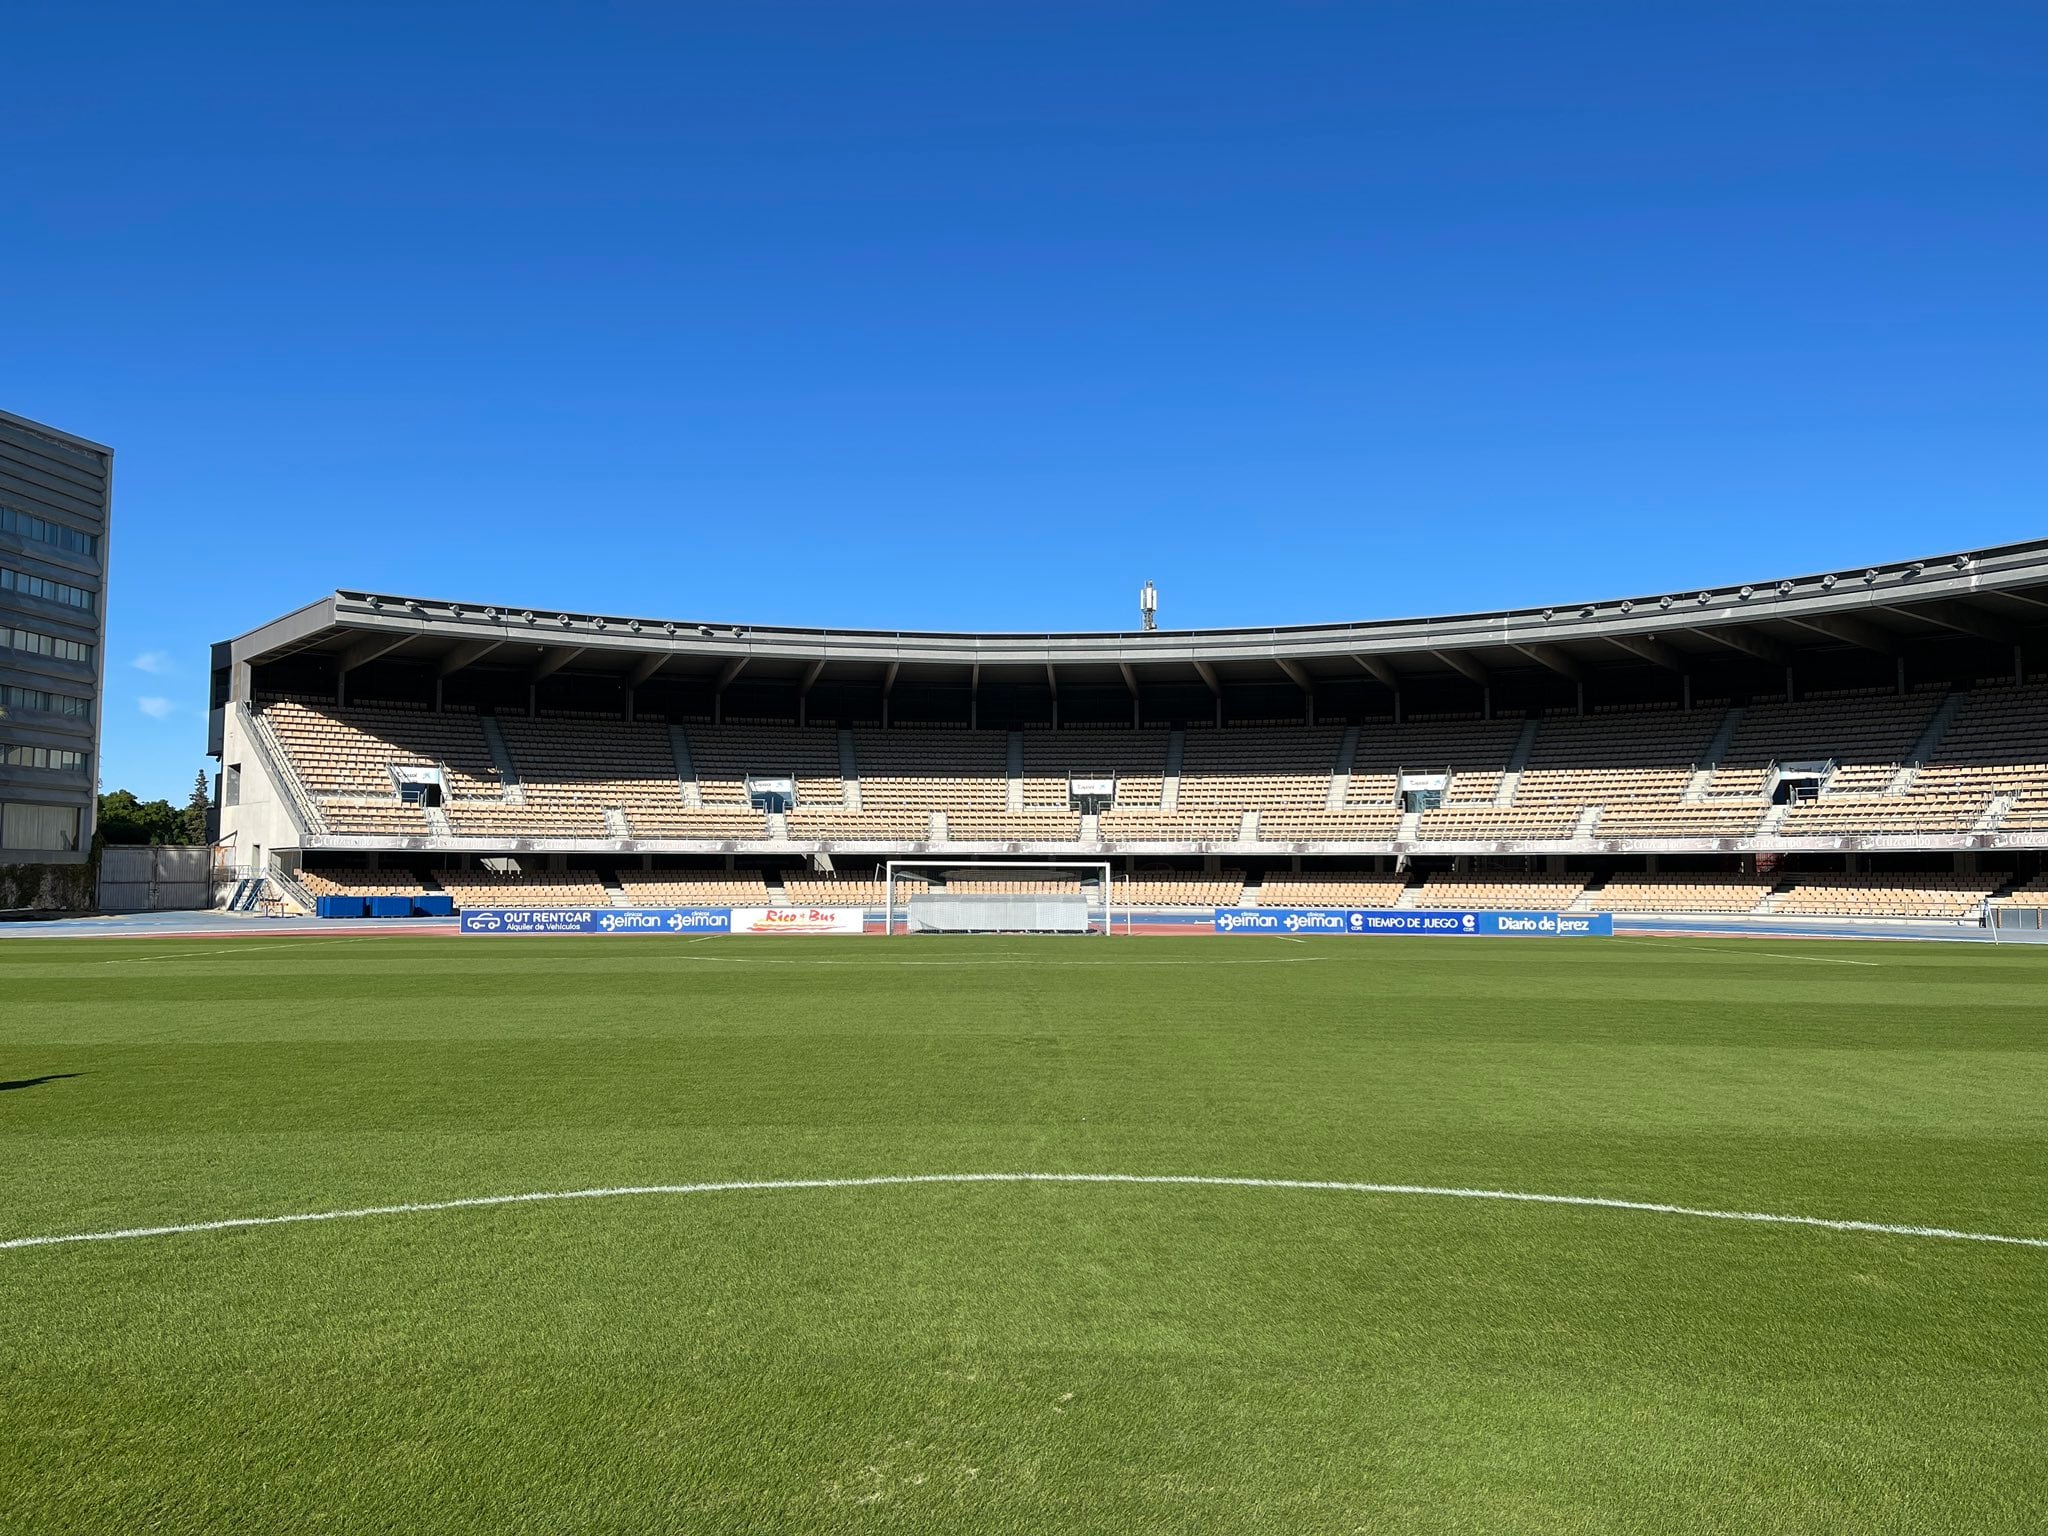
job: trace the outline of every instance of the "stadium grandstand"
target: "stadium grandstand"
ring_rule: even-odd
[[[877,904],[888,858],[959,859],[937,882],[974,891],[976,860],[1046,860],[1049,880],[1072,880],[1060,859],[1109,861],[1121,906],[1344,905],[1979,922],[1988,906],[2048,904],[2048,541],[1780,580],[1487,614],[1276,629],[1023,635],[798,630],[511,608],[343,590],[214,649],[210,749],[222,763],[222,837],[294,902],[326,893],[447,892],[459,905]]]

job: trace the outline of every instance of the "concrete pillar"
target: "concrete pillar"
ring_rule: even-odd
[[[1482,685],[1482,718],[1490,721],[1492,717],[1491,690],[1490,684]]]
[[[436,714],[443,712],[444,702],[444,680],[437,675],[434,685],[433,709]]]
[[[1403,720],[1403,704],[1401,691],[1397,688],[1393,692],[1393,720],[1396,725],[1400,725]]]
[[[1898,695],[1903,696],[1908,692],[1906,660],[1902,654],[1896,658],[1896,691]]]
[[[631,723],[635,720],[636,710],[636,690],[629,686],[625,691],[624,718],[627,723]]]
[[[1786,703],[1797,702],[1796,678],[1793,666],[1788,663],[1784,670],[1785,693]]]
[[[1682,703],[1685,711],[1690,713],[1693,708],[1693,693],[1692,678],[1690,673],[1682,674]]]
[[[1583,682],[1579,681],[1575,684],[1576,692],[1576,713],[1582,717],[1586,714],[1586,705],[1585,688]]]

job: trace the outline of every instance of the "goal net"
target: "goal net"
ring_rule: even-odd
[[[887,861],[885,891],[885,931],[895,934],[900,912],[907,933],[1109,934],[1112,930],[1113,883],[1108,862],[986,861],[903,859]]]

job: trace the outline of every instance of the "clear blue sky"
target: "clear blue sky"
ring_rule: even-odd
[[[1128,624],[1141,578],[1157,580],[1170,627],[1340,619],[1661,591],[2030,537],[2048,531],[2048,10],[2036,5],[1153,5],[834,2],[830,5],[18,6],[8,12],[0,135],[0,405],[118,449],[105,785],[181,797],[202,757],[205,647],[343,584],[485,601],[774,623],[1047,629]]]

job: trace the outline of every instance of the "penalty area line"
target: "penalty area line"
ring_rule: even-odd
[[[1424,1185],[1206,1175],[998,1172],[883,1175],[836,1178],[745,1180],[610,1187],[484,1196],[42,1236],[0,1239],[0,1250],[15,1250],[545,1203],[728,1193],[854,1190],[904,1186],[1028,1184],[1192,1187],[1421,1197],[1609,1210],[1728,1222],[1809,1228],[1837,1232],[1979,1243],[2048,1250],[2048,1238],[1999,1234],[1928,1226],[1708,1208],[1601,1197]]]

